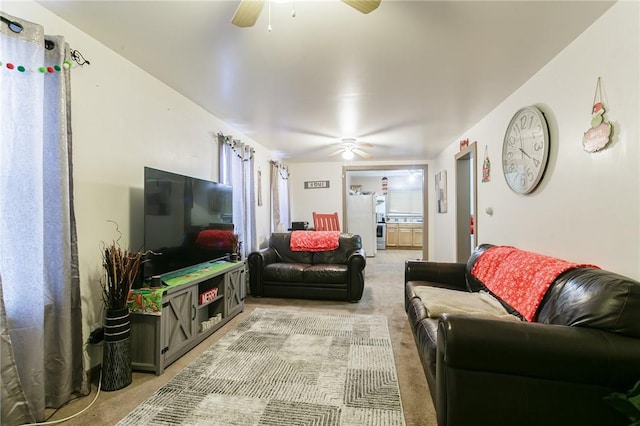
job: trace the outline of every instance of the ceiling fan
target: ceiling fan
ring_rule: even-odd
[[[266,0],[241,0],[239,5],[235,12],[231,22],[238,27],[250,27],[254,25],[260,14]],[[364,14],[368,14],[374,10],[379,6],[381,0],[342,0],[343,2]]]
[[[355,138],[343,138],[341,141],[341,148],[329,154],[328,156],[331,157],[341,154],[343,159],[348,160],[353,159],[355,154],[367,159],[368,159],[373,157],[359,148],[366,147],[373,147],[373,145],[368,143],[358,143]]]

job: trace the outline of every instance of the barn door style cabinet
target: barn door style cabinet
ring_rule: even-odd
[[[221,327],[244,309],[246,267],[244,261],[236,262],[217,261],[204,263],[194,267],[162,275],[163,289],[135,289],[132,296],[138,302],[130,303],[131,315],[131,351],[132,369],[142,371],[152,371],[157,375],[162,374],[165,367],[174,362]]]

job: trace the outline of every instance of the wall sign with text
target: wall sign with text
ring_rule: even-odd
[[[321,189],[328,188],[330,187],[329,182],[331,181],[327,180],[324,180],[320,181],[305,181],[304,184],[304,189]]]

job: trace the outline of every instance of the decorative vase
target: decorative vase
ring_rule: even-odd
[[[104,334],[102,372],[102,390],[107,391],[114,391],[128,386],[132,380],[132,376],[130,348],[130,313],[128,308],[117,310],[107,309],[106,316]]]

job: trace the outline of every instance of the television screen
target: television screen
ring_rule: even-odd
[[[232,186],[151,168],[144,167],[144,240],[145,250],[153,252],[147,256],[148,261],[144,263],[144,279],[222,257],[231,252],[231,238],[233,234],[232,211]]]

